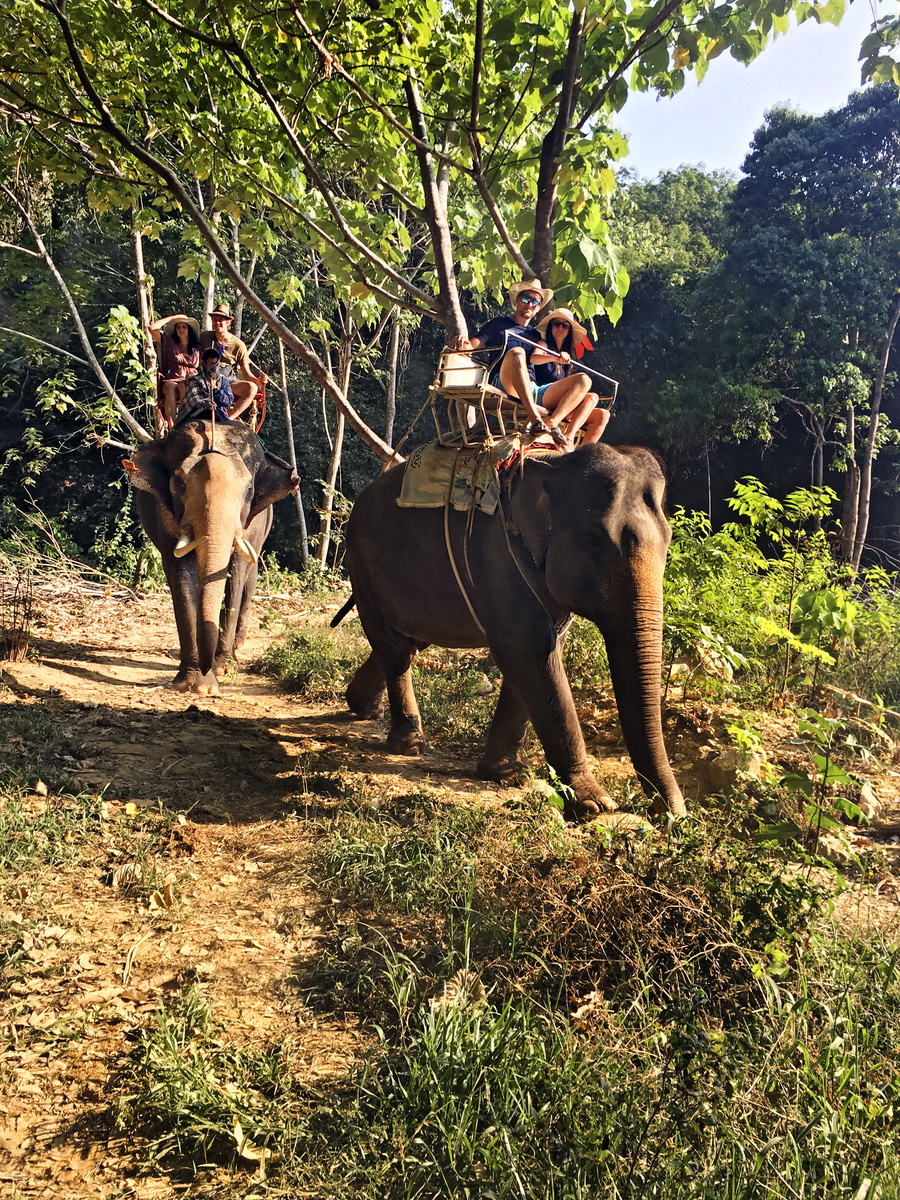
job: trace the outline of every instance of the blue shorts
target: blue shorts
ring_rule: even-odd
[[[534,380],[530,380],[532,391],[532,397],[539,402],[539,398],[548,385],[539,388]],[[492,376],[490,380],[490,385],[500,390],[505,392],[505,389],[501,381],[499,373]],[[513,396],[512,399],[519,399]]]

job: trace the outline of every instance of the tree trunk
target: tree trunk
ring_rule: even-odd
[[[287,385],[286,367],[283,342],[278,338],[280,372],[284,401],[285,415],[290,464],[297,474],[297,462],[293,429],[291,408]],[[308,564],[309,556],[309,540],[302,500],[299,487],[294,496],[297,508],[301,534],[301,561],[303,568]]]
[[[429,231],[439,289],[438,318],[445,325],[447,340],[468,335],[467,324],[461,308],[455,277],[452,241],[440,184],[435,172],[432,153],[416,145],[416,152],[424,197],[424,218]],[[418,87],[415,78],[410,74],[404,83],[413,132],[421,142],[429,143]]]
[[[849,458],[845,474],[844,497],[843,503],[839,552],[840,561],[849,563],[852,557],[855,540],[860,484],[860,470],[856,458],[855,433],[855,408],[851,401],[847,407],[847,435],[846,442]]]
[[[150,292],[150,284],[145,272],[141,231],[135,228],[132,235],[135,263],[135,271],[139,316],[143,340],[143,357],[145,367],[152,372],[157,367],[157,356],[154,342],[150,330],[150,325],[152,318],[152,298]],[[132,216],[136,216],[135,209]]]
[[[206,329],[211,327],[210,315],[216,305],[215,293],[216,289],[216,269],[217,259],[213,247],[209,246],[207,252],[207,275],[201,328]],[[211,185],[210,218],[210,223],[218,238],[221,215],[214,207],[215,188]]]
[[[872,474],[884,381],[886,373],[893,339],[900,314],[900,292],[894,298],[890,313],[886,334],[882,347],[872,393],[869,430],[860,471],[858,515],[852,562],[853,569],[858,571],[866,539],[869,520]]]
[[[341,460],[345,423],[343,414],[337,409],[337,423],[327,477],[320,519],[319,535],[316,556],[323,567],[326,565],[330,543],[334,496]],[[339,361],[340,365],[341,387],[344,394],[348,392],[353,361],[352,342],[356,332],[356,326],[353,318],[348,315],[343,322]]]
[[[537,188],[532,263],[537,276],[545,285],[549,284],[553,255],[553,236],[557,213],[557,190],[556,178],[572,121],[575,105],[580,88],[579,61],[581,56],[586,5],[577,6],[572,19],[557,113],[553,126],[544,139],[542,146]]]
[[[389,345],[388,374],[386,397],[386,411],[384,441],[389,445],[393,445],[393,429],[396,412],[396,402],[400,331],[400,317],[399,310],[395,309],[392,320],[391,336]]]

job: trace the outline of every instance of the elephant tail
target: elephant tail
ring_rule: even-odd
[[[330,628],[336,628],[341,624],[344,619],[355,606],[355,598],[352,594],[349,598],[332,619],[330,623]]]

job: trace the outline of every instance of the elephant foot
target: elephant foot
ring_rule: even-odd
[[[418,756],[424,753],[426,746],[425,740],[421,731],[397,731],[393,729],[388,733],[387,744],[387,749],[390,754],[409,756]]]
[[[173,690],[181,692],[188,692],[193,690],[198,674],[196,671],[192,671],[181,669],[176,675],[169,687]]]
[[[211,671],[204,676],[197,670],[182,669],[178,673],[170,686],[172,690],[183,692],[190,692],[202,695],[219,695],[220,691],[215,673]]]
[[[583,776],[577,781],[570,784],[574,799],[571,794],[567,797],[562,815],[567,822],[582,823],[592,820],[603,812],[615,812],[618,806],[604,787],[591,776]]]
[[[384,711],[384,705],[383,700],[379,700],[366,706],[361,704],[351,705],[350,710],[352,717],[362,720],[380,719],[383,715]]]
[[[225,657],[216,660],[214,670],[215,674],[218,679],[222,679],[226,677],[232,667],[236,667],[236,660]]]
[[[517,757],[512,757],[499,762],[491,763],[481,759],[476,768],[476,778],[483,780],[502,784],[513,785],[524,783],[531,775],[531,768],[527,763]]]

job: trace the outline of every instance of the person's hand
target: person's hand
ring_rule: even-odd
[[[264,385],[268,380],[269,377],[263,371],[258,376],[256,381],[260,387]]]
[[[560,361],[565,365],[568,365],[571,361],[571,357],[568,352],[562,351],[559,356]]]
[[[468,350],[470,348],[470,344],[467,338],[462,335],[457,335],[450,341],[450,349],[456,351]]]

